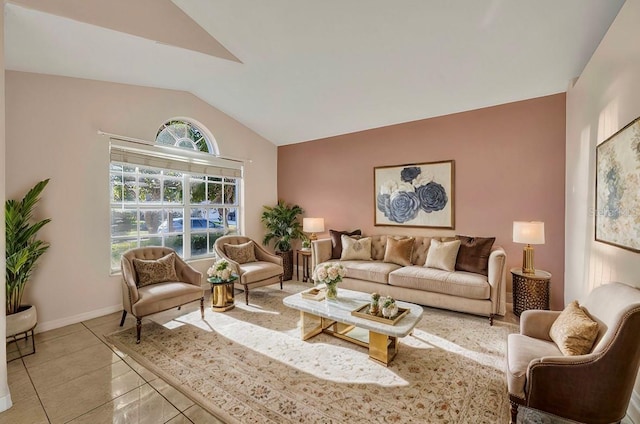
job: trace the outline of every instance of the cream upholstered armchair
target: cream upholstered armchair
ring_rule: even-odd
[[[123,312],[120,326],[123,326],[128,311],[136,317],[137,343],[140,343],[141,321],[143,317],[199,300],[201,315],[204,320],[204,291],[202,287],[202,274],[190,266],[179,257],[174,250],[166,247],[143,247],[128,250],[121,256],[121,265],[123,289]]]
[[[520,334],[509,334],[507,353],[507,382],[511,405],[511,420],[516,423],[518,405],[522,405],[547,412],[557,416],[585,423],[609,423],[622,421],[629,403],[640,361],[640,343],[637,338],[640,333],[640,290],[621,283],[610,283],[595,288],[580,306],[589,317],[598,323],[596,338],[590,351],[585,354],[565,357],[549,334],[552,326],[562,312],[534,310],[525,311],[521,317]]]
[[[244,236],[231,235],[218,238],[214,245],[215,252],[219,257],[228,261],[239,277],[234,284],[235,287],[245,291],[245,301],[248,306],[249,303],[249,289],[274,284],[280,282],[280,289],[283,289],[283,278],[284,270],[282,264],[282,258],[268,252],[251,239]]]

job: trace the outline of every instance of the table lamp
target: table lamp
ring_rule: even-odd
[[[525,274],[535,274],[534,261],[534,250],[532,244],[545,244],[544,226],[544,222],[533,221],[529,222],[519,221],[513,221],[513,242],[526,244],[523,250],[523,259],[522,272]]]
[[[317,235],[314,233],[324,232],[324,218],[303,218],[303,231],[307,233],[311,233],[308,240],[312,241],[317,240]]]

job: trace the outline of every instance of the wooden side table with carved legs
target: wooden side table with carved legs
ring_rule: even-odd
[[[550,310],[550,292],[549,288],[551,276],[549,272],[541,270],[535,270],[535,274],[526,274],[522,272],[522,268],[512,268],[511,271],[513,282],[513,287],[512,291],[513,297],[513,308],[515,316],[520,316],[523,311],[531,309],[535,309]]]

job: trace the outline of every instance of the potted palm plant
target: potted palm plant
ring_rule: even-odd
[[[42,192],[50,180],[46,179],[36,184],[24,197],[21,201],[7,200],[5,204],[6,246],[6,324],[7,328],[6,335],[11,336],[27,332],[35,327],[37,320],[35,305],[22,305],[22,298],[26,284],[30,279],[40,256],[49,249],[49,243],[36,239],[38,231],[51,220],[45,219],[32,223],[32,214]]]
[[[267,247],[273,240],[276,254],[282,257],[283,261],[284,274],[283,280],[291,280],[293,273],[293,260],[292,243],[293,241],[304,237],[301,224],[298,220],[298,216],[304,213],[303,209],[297,205],[287,205],[284,201],[279,200],[277,205],[273,207],[265,206],[261,218],[267,230],[262,243]]]

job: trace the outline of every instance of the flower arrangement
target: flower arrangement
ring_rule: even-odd
[[[395,302],[395,301],[396,300],[389,296],[388,296],[383,299],[381,299],[382,307],[382,313],[383,317],[388,318],[393,318],[398,312],[398,308]]]
[[[324,283],[327,288],[327,298],[334,299],[337,297],[337,284],[342,281],[342,278],[347,274],[345,269],[340,263],[330,263],[319,267],[315,270],[312,277],[315,282]]]
[[[375,292],[371,294],[371,300],[369,312],[372,315],[376,316],[380,313],[379,302],[380,298],[380,294],[379,294]]]
[[[209,277],[208,281],[216,283],[216,282],[233,281],[239,277],[232,270],[228,261],[224,259],[219,259],[207,270],[207,274]]]

